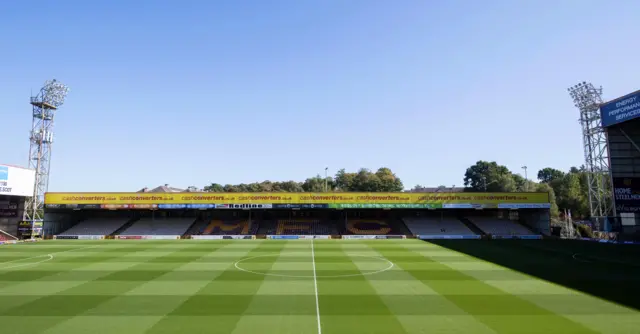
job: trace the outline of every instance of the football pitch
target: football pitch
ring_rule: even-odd
[[[105,333],[131,334],[144,333],[274,333],[475,333],[640,333],[640,313],[636,310],[557,284],[455,250],[446,243],[429,243],[417,240],[275,240],[75,241],[56,240],[0,247],[0,333],[96,334]],[[519,248],[529,259],[519,261],[533,267],[536,263],[553,264],[566,269],[576,265],[579,271],[565,270],[567,275],[600,270],[596,275],[606,275],[616,264],[591,265],[596,258],[576,253],[561,255],[566,265],[552,256],[542,256],[533,249]],[[475,240],[457,244],[495,253],[502,248],[513,257],[516,248],[486,241]],[[629,271],[628,281],[637,279],[636,272]]]

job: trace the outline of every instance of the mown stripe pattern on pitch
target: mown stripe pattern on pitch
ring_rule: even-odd
[[[53,241],[0,248],[0,331],[4,333],[120,333],[318,333],[311,241],[238,240],[210,241],[106,241]],[[314,246],[318,301],[322,333],[433,333],[630,333],[640,327],[639,312],[507,269],[436,245],[414,240],[374,240],[370,241],[316,240]],[[233,264],[248,257],[240,264],[251,271],[277,275],[264,275],[238,270]]]

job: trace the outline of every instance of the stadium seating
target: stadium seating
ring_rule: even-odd
[[[407,227],[408,227],[412,234],[417,235],[475,235],[475,233],[466,226],[458,219],[454,217],[440,216],[434,216],[432,217],[408,217],[403,219]]]
[[[185,233],[185,235],[196,235],[201,234],[204,229],[209,223],[209,221],[205,219],[201,219],[199,218],[193,223]]]
[[[115,231],[122,226],[128,222],[128,218],[94,218],[92,219],[88,219],[77,224],[73,226],[59,235],[65,236],[88,235],[107,235],[111,234]]]
[[[140,235],[183,235],[194,222],[195,218],[165,218],[159,219],[143,218],[138,221],[119,234],[123,236]]]
[[[357,219],[347,221],[346,230],[346,234],[365,235],[402,235],[407,234],[406,227],[400,225],[394,221],[389,220],[389,221],[373,219]]]
[[[335,225],[315,219],[286,219],[284,220],[278,220],[276,231],[276,235],[325,235],[338,234]]]
[[[16,239],[16,238],[10,235],[5,232],[0,230],[0,242],[3,241],[17,240]]]
[[[258,228],[257,234],[268,235],[272,235],[276,234],[277,228],[277,222],[270,220],[263,220],[258,224],[256,225],[260,226]]]
[[[202,234],[207,235],[242,235],[255,234],[256,227],[252,226],[251,222],[248,220],[236,220],[226,221],[214,219],[209,222],[206,227],[202,230]]]
[[[515,222],[506,219],[502,219],[491,217],[466,217],[483,231],[488,234],[497,235],[535,235],[535,233],[523,226]]]

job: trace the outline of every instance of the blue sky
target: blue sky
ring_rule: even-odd
[[[603,86],[606,100],[640,89],[638,71],[640,2],[579,0],[543,1],[492,0],[414,1],[334,0],[312,1],[191,1],[15,1],[3,3],[0,13],[0,143],[0,162],[25,166],[27,162],[30,118],[29,93],[53,77],[72,87],[68,99],[57,115],[49,191],[131,191],[166,183],[180,187],[268,180],[302,180],[325,170],[389,167],[401,177],[408,189],[414,185],[461,185],[465,169],[478,160],[495,160],[520,173],[522,164],[529,166],[529,178],[545,166],[567,169],[584,161],[578,115],[565,89],[583,79]]]

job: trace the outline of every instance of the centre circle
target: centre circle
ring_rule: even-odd
[[[242,267],[241,264],[253,259],[267,257],[276,257],[282,255],[279,253],[273,253],[271,254],[265,254],[244,258],[234,263],[234,266],[239,270],[245,272],[259,275],[280,277],[299,278],[332,278],[349,277],[373,275],[387,271],[394,267],[394,263],[385,258],[377,256],[354,254],[347,255],[350,257],[360,257],[376,259],[387,265],[382,269],[352,274],[328,275],[295,275],[272,273],[247,269]]]

